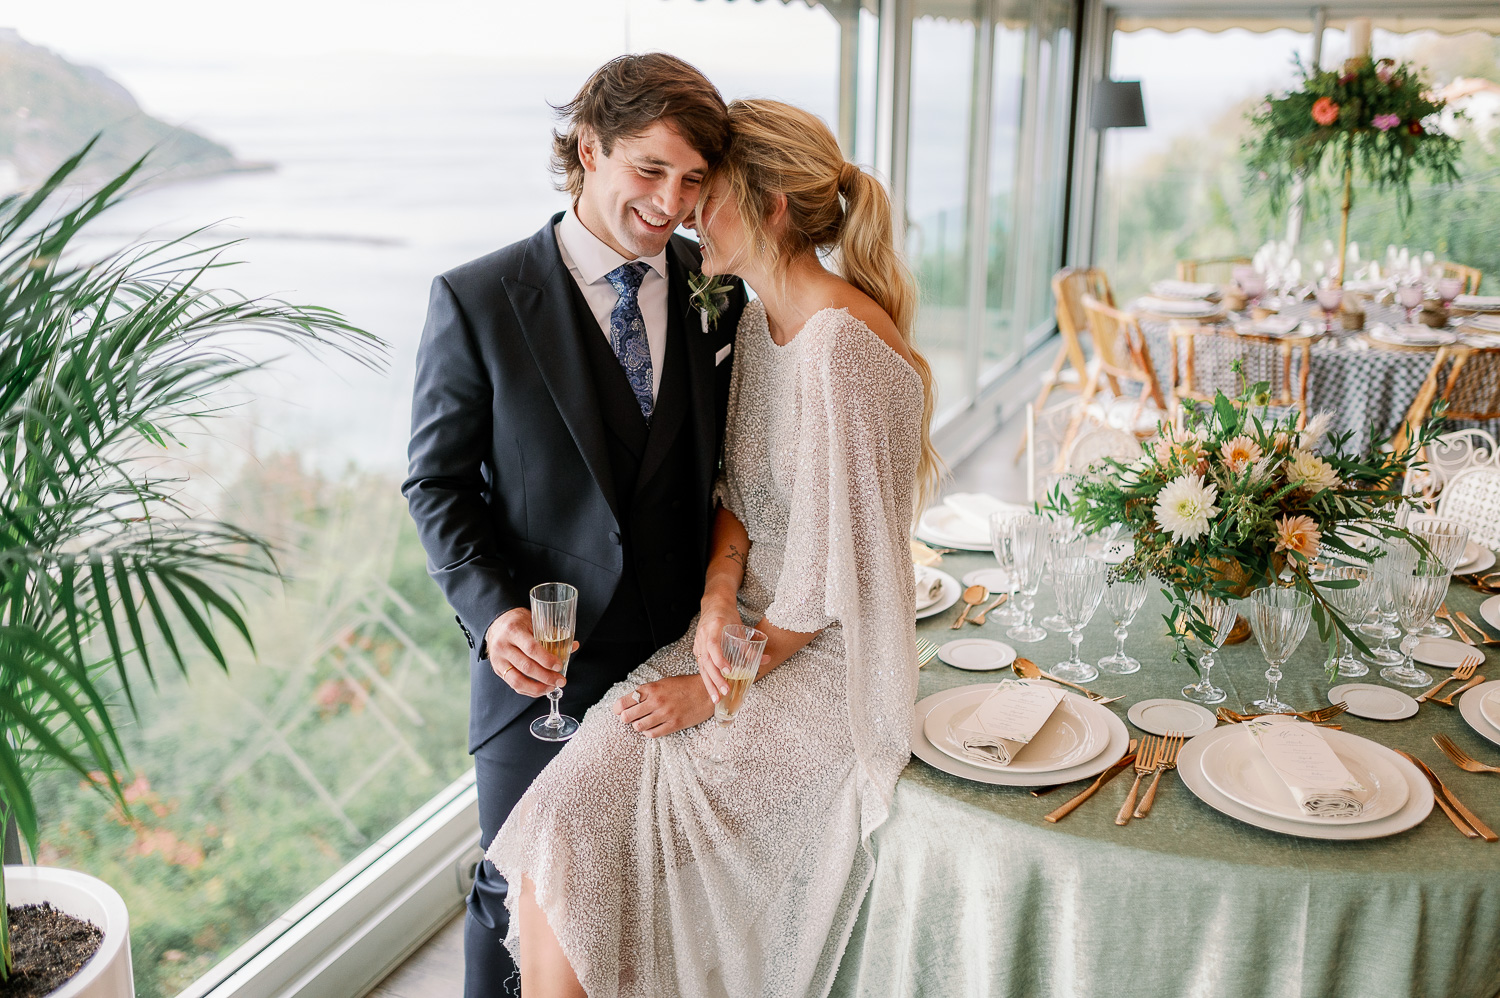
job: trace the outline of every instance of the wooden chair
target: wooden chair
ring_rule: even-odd
[[[1404,450],[1439,398],[1447,402],[1444,420],[1484,422],[1500,419],[1500,347],[1481,348],[1455,344],[1442,347],[1395,437],[1394,446],[1397,451]]]
[[[1165,419],[1167,409],[1144,335],[1136,318],[1090,295],[1084,295],[1082,302],[1094,348],[1095,360],[1078,400],[1078,408],[1071,421],[1061,444],[1057,467],[1060,472],[1069,466],[1072,448],[1091,404],[1102,387],[1108,386],[1114,396],[1121,397],[1118,381],[1134,382],[1141,385],[1129,418],[1129,429],[1141,440],[1155,435],[1154,424],[1149,430],[1141,426],[1141,418],[1149,401]]]
[[[1082,344],[1082,335],[1088,329],[1082,303],[1083,297],[1089,295],[1112,306],[1114,301],[1106,274],[1102,269],[1066,267],[1055,273],[1052,284],[1056,305],[1056,317],[1061,343],[1058,353],[1034,403],[1034,410],[1039,413],[1045,409],[1045,404],[1052,390],[1065,382],[1063,372],[1065,366],[1070,365],[1078,387],[1082,387],[1088,376],[1088,363]],[[1024,454],[1028,441],[1024,437],[1016,455],[1016,461]]]
[[[1248,265],[1252,262],[1251,258],[1239,256],[1192,259],[1185,259],[1177,261],[1177,279],[1184,281],[1213,281],[1217,283],[1228,283],[1232,278],[1233,267],[1242,264]],[[1208,269],[1208,274],[1200,274],[1200,268]]]
[[[1169,326],[1171,357],[1171,394],[1174,409],[1186,403],[1211,403],[1217,390],[1233,398],[1241,392],[1238,377],[1231,370],[1231,365],[1238,360],[1248,383],[1267,382],[1269,386],[1269,406],[1276,408],[1295,408],[1299,411],[1298,426],[1305,425],[1308,417],[1308,385],[1311,366],[1311,337],[1274,337],[1252,334],[1239,334],[1225,327],[1178,321]],[[1212,361],[1208,377],[1200,379],[1197,358],[1199,339],[1211,339]]]
[[[1482,280],[1482,273],[1479,269],[1461,264],[1445,261],[1440,264],[1442,276],[1446,277],[1461,278],[1465,281],[1462,293],[1467,294],[1478,294]]]

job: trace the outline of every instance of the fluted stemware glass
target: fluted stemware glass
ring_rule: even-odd
[[[1049,540],[1049,566],[1067,558],[1085,556],[1087,545],[1087,537],[1071,518],[1065,517],[1052,522]],[[1070,630],[1061,613],[1056,613],[1043,618],[1039,623],[1049,631],[1062,632]]]
[[[1362,632],[1381,639],[1381,647],[1371,649],[1370,661],[1378,665],[1396,665],[1403,660],[1402,654],[1389,646],[1392,640],[1401,636],[1400,628],[1396,624],[1396,616],[1391,574],[1411,565],[1416,556],[1415,549],[1405,541],[1392,538],[1380,542],[1379,555],[1371,566],[1375,576],[1375,597],[1376,621],[1360,626]]]
[[[1021,622],[1023,615],[1017,603],[1018,579],[1013,556],[1011,524],[1019,515],[1014,512],[997,512],[989,516],[991,546],[999,567],[1007,576],[1009,583],[1009,599],[1001,606],[987,615],[999,624],[1015,624]]]
[[[1363,620],[1375,604],[1380,582],[1374,569],[1366,566],[1346,565],[1332,567],[1323,575],[1326,581],[1355,581],[1356,585],[1339,588],[1322,588],[1321,592],[1343,618],[1346,624]],[[1339,630],[1336,634],[1337,647],[1344,653],[1336,659],[1339,677],[1356,678],[1369,674],[1369,667],[1354,655],[1354,644]]]
[[[1100,659],[1097,664],[1099,671],[1121,675],[1130,674],[1140,670],[1141,662],[1125,654],[1125,643],[1129,628],[1144,602],[1148,589],[1144,579],[1129,580],[1116,577],[1109,579],[1104,596],[1104,603],[1114,622],[1115,627],[1114,634],[1117,644],[1115,653]]]
[[[1060,559],[1052,564],[1053,582],[1060,616],[1068,625],[1068,637],[1072,647],[1071,658],[1053,667],[1054,674],[1061,679],[1079,683],[1088,682],[1098,677],[1099,672],[1093,665],[1082,660],[1079,653],[1083,629],[1091,619],[1104,593],[1107,568],[1101,561],[1084,556]]]
[[[574,639],[578,590],[567,583],[543,583],[532,588],[530,592],[533,638],[560,660],[562,667],[561,676],[565,678]],[[580,728],[577,720],[560,712],[559,705],[562,694],[560,686],[548,691],[549,714],[532,722],[530,732],[535,738],[545,741],[567,741]]]
[[[1253,592],[1248,602],[1250,625],[1269,667],[1266,672],[1268,691],[1266,697],[1253,703],[1255,709],[1269,713],[1289,712],[1295,708],[1278,698],[1277,687],[1282,676],[1281,667],[1291,656],[1305,635],[1311,619],[1312,596],[1299,590],[1279,587],[1264,587]]]
[[[1197,683],[1184,687],[1181,692],[1186,699],[1203,704],[1216,704],[1224,701],[1227,696],[1226,692],[1212,683],[1211,671],[1216,661],[1216,655],[1233,629],[1238,616],[1234,604],[1224,599],[1199,592],[1192,597],[1193,612],[1211,631],[1211,640],[1204,642],[1205,650],[1198,658],[1200,678]]]
[[[1408,570],[1397,573],[1391,579],[1398,620],[1407,633],[1401,642],[1402,662],[1398,665],[1386,667],[1379,672],[1381,678],[1395,685],[1411,687],[1426,686],[1432,682],[1431,675],[1413,665],[1412,653],[1419,640],[1420,627],[1431,621],[1446,595],[1450,580],[1450,573],[1444,564],[1432,558],[1419,558]]]
[[[1445,565],[1451,574],[1461,562],[1469,541],[1470,532],[1468,526],[1456,520],[1434,516],[1424,516],[1411,519],[1407,526],[1408,531],[1426,545],[1432,557]],[[1418,632],[1420,636],[1449,637],[1453,632],[1449,625],[1435,618]]]
[[[1025,642],[1037,642],[1047,637],[1047,632],[1033,622],[1032,617],[1035,606],[1035,598],[1048,562],[1049,553],[1048,540],[1049,522],[1037,514],[1021,514],[1011,524],[1011,552],[1019,586],[1022,620],[1006,630],[1006,635],[1015,640]]]

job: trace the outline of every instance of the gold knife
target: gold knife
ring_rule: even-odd
[[[1058,784],[1056,785],[1047,785],[1036,787],[1031,790],[1031,795],[1038,798],[1047,795],[1069,784]],[[1136,754],[1138,743],[1137,739],[1130,739],[1127,752],[1132,755]]]
[[[1079,806],[1113,778],[1133,765],[1137,754],[1132,750],[1125,755],[1096,779],[1092,784],[1075,797],[1044,817],[1048,822],[1055,823]]]
[[[1473,837],[1483,838],[1487,842],[1500,841],[1500,837],[1481,821],[1452,793],[1435,773],[1421,760],[1396,748],[1396,752],[1418,767],[1424,774],[1432,785],[1435,792],[1435,798],[1454,821],[1456,825],[1461,824],[1452,812],[1456,811],[1473,830]],[[1445,797],[1448,803],[1442,803]]]

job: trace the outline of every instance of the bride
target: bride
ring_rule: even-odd
[[[935,481],[938,462],[927,435],[933,404],[931,370],[911,344],[915,291],[893,245],[890,203],[880,183],[845,160],[834,137],[819,119],[787,104],[755,99],[730,104],[732,148],[698,215],[705,274],[738,274],[758,293],[738,325],[712,554],[698,621],[686,636],[654,654],[587,714],[578,733],[533,784],[495,837],[487,856],[512,885],[509,949],[518,954],[526,996],[820,996],[828,993],[872,871],[869,836],[887,815],[896,779],[906,762],[916,679],[909,530],[914,508]],[[657,680],[699,672],[713,701],[728,692],[719,638],[726,624],[750,623],[769,636],[759,673],[714,763],[714,722],[688,727]],[[818,252],[835,250],[838,273],[826,268]]]

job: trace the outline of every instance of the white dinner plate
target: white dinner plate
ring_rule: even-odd
[[[1431,637],[1421,638],[1412,651],[1412,658],[1417,662],[1443,669],[1455,669],[1470,662],[1478,664],[1483,662],[1484,655],[1476,648],[1454,639]]]
[[[971,671],[989,671],[1009,666],[1016,658],[1016,650],[1011,646],[1002,642],[980,638],[967,638],[948,642],[939,648],[938,657],[944,662],[956,668]]]
[[[1096,776],[1122,757],[1128,750],[1129,734],[1125,724],[1106,708],[1080,697],[1074,697],[1074,706],[1081,712],[1098,713],[1108,728],[1108,740],[1103,750],[1094,758],[1065,770],[1043,773],[1029,773],[986,768],[951,757],[934,746],[925,733],[924,727],[929,712],[952,698],[964,696],[968,691],[977,689],[994,690],[996,683],[959,687],[934,694],[919,701],[915,706],[911,743],[913,755],[937,769],[954,776],[989,785],[1028,787],[1067,783]]]
[[[992,599],[1002,593],[1010,591],[1011,579],[1008,573],[998,568],[985,568],[970,571],[962,577],[963,586],[982,585],[987,589]]]
[[[1482,716],[1499,730],[1500,728],[1500,695],[1496,695],[1500,687],[1491,686],[1486,694],[1478,700]]]
[[[1497,559],[1495,552],[1487,548],[1480,548],[1478,554],[1472,561],[1463,563],[1455,567],[1454,574],[1466,574],[1486,571],[1494,567]]]
[[[964,751],[956,728],[972,715],[993,690],[992,686],[936,705],[927,715],[924,731],[930,743],[953,759],[983,768],[1016,773],[1051,773],[1085,763],[1103,751],[1108,742],[1108,729],[1102,717],[1093,712],[1078,710],[1073,702],[1082,698],[1066,693],[1043,725],[1008,765],[973,758]]]
[[[1348,713],[1363,718],[1381,720],[1398,720],[1415,715],[1419,710],[1417,701],[1406,693],[1388,687],[1365,683],[1350,683],[1333,687],[1327,692],[1330,703],[1345,702]]]
[[[1200,764],[1204,774],[1216,789],[1237,802],[1262,813],[1290,821],[1319,825],[1336,824],[1343,825],[1360,824],[1391,816],[1404,807],[1409,795],[1405,780],[1393,760],[1400,759],[1389,750],[1363,738],[1327,728],[1318,731],[1350,773],[1365,788],[1350,794],[1364,803],[1364,808],[1358,816],[1310,815],[1303,811],[1244,725],[1234,725],[1241,730],[1218,739],[1205,748]]]
[[[929,569],[942,578],[942,585],[941,593],[938,599],[929,605],[916,611],[915,618],[920,619],[934,615],[953,606],[959,599],[962,593],[962,589],[957,580],[947,573],[934,569]]]
[[[1213,712],[1195,703],[1178,699],[1152,699],[1138,702],[1129,708],[1126,716],[1136,727],[1151,734],[1164,735],[1171,733],[1179,733],[1191,738],[1211,730],[1217,726],[1217,717]]]
[[[1500,684],[1483,683],[1463,694],[1458,700],[1461,716],[1479,735],[1500,746],[1500,727],[1485,718],[1485,708],[1489,703],[1490,696],[1500,690]]]
[[[1480,605],[1479,610],[1482,619],[1488,623],[1498,631],[1500,631],[1500,595],[1495,595],[1486,600]]]
[[[1188,741],[1179,753],[1178,772],[1184,784],[1204,803],[1230,817],[1256,827],[1293,836],[1330,840],[1355,840],[1379,838],[1400,833],[1418,825],[1427,817],[1433,805],[1431,786],[1417,768],[1398,756],[1391,756],[1407,785],[1408,797],[1405,805],[1394,814],[1372,821],[1332,824],[1327,818],[1318,823],[1289,820],[1255,810],[1222,793],[1209,781],[1202,768],[1202,758],[1206,749],[1223,736],[1238,734],[1239,725],[1227,725]]]
[[[928,509],[922,515],[914,533],[917,539],[937,546],[963,550],[990,551],[991,547],[987,531],[982,537],[979,530],[952,509],[939,505]]]

